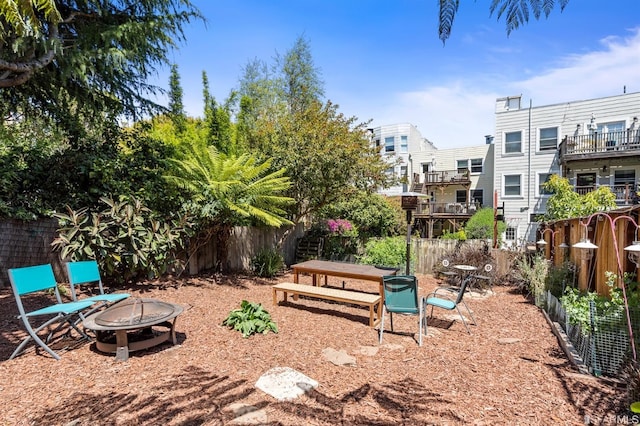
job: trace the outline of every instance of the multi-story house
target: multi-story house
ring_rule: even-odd
[[[382,156],[388,162],[390,166],[387,173],[400,179],[403,183],[381,190],[379,193],[390,196],[398,196],[407,191],[411,174],[411,153],[416,152],[430,153],[437,151],[433,144],[421,135],[416,126],[408,123],[401,123],[397,124],[385,125],[370,129],[370,136],[373,142],[380,150]]]
[[[493,207],[493,174],[494,146],[491,142],[493,138],[487,137],[486,144],[477,146],[439,150],[431,152],[411,152],[412,169],[411,190],[428,196],[423,199],[414,215],[414,227],[424,238],[436,238],[446,232],[455,232],[462,228],[473,214],[481,207]]]
[[[601,186],[608,186],[615,194],[619,205],[634,204],[640,170],[640,143],[638,130],[640,113],[640,92],[594,99],[568,102],[543,106],[522,105],[521,96],[500,98],[496,100],[494,183],[498,196],[498,205],[504,205],[504,217],[507,224],[507,230],[504,236],[507,244],[519,245],[525,241],[535,241],[538,224],[538,216],[545,213],[548,196],[541,186],[553,173],[567,177],[577,192],[584,194]]]

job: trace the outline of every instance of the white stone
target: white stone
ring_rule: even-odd
[[[262,375],[254,385],[259,389],[280,401],[285,401],[294,399],[312,389],[318,387],[318,382],[293,369],[286,367],[274,367]]]

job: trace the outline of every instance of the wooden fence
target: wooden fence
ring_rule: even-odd
[[[57,235],[58,220],[52,219],[43,219],[29,222],[14,220],[0,221],[0,287],[6,287],[10,286],[7,270],[11,268],[48,263],[52,264],[56,278],[60,282],[67,282],[63,261],[59,255],[51,250],[51,244]],[[263,248],[273,248],[279,246],[287,265],[294,263],[297,238],[303,234],[303,225],[295,227],[285,227],[278,229],[270,228],[238,227],[234,228],[229,242],[229,248],[226,265],[222,265],[223,271],[245,271],[250,269],[252,258]],[[218,255],[214,241],[199,250],[189,261],[188,274],[196,274],[204,270],[213,268],[217,263]]]

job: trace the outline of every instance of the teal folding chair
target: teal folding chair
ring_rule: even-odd
[[[11,359],[20,354],[28,343],[32,340],[58,361],[61,357],[47,345],[54,334],[67,324],[78,332],[84,338],[91,338],[78,328],[75,319],[81,316],[82,311],[90,307],[95,302],[89,301],[80,301],[63,303],[61,298],[51,264],[33,266],[9,269],[8,272],[12,288],[16,301],[20,317],[28,334],[9,358]],[[37,292],[49,292],[55,295],[56,303],[32,311],[26,312],[22,299],[24,295]],[[41,325],[32,325],[30,321],[36,317],[54,315]],[[38,335],[42,330],[57,323],[57,327],[50,332],[44,340]]]
[[[105,293],[99,270],[98,263],[94,260],[86,260],[88,261],[67,262],[66,265],[71,291],[72,297],[74,301],[90,301],[95,304],[90,310],[82,315],[88,315],[93,312],[109,305],[114,304],[131,296],[126,293]],[[94,290],[91,296],[81,297],[81,293],[87,293],[83,290]]]
[[[426,312],[427,307],[431,305],[431,311],[429,317],[433,317],[433,309],[436,307],[451,311],[456,310],[460,317],[468,333],[471,334],[470,330],[458,305],[463,305],[466,309],[473,321],[473,325],[477,325],[475,319],[471,311],[463,299],[466,289],[474,278],[474,275],[468,275],[462,282],[461,286],[457,289],[453,288],[439,287],[433,292],[423,298],[423,311]],[[427,334],[427,318],[425,315],[425,334]],[[446,295],[448,297],[442,297]]]
[[[418,279],[414,276],[406,275],[383,276],[383,284],[384,298],[383,309],[380,326],[379,339],[379,343],[382,343],[384,328],[385,314],[388,312],[390,316],[391,330],[393,332],[393,313],[409,315],[419,315],[419,345],[422,346],[422,337],[423,309],[418,300]]]

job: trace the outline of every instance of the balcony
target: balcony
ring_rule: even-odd
[[[413,173],[412,191],[428,194],[428,188],[435,187],[441,187],[455,185],[470,186],[471,182],[470,176],[470,172],[467,168],[463,170],[451,170],[435,171],[424,173],[424,179],[421,181],[421,174],[417,173]]]
[[[560,145],[560,161],[565,164],[570,161],[605,158],[616,158],[634,156],[640,156],[640,129],[616,132],[598,133],[592,133],[588,135],[569,136],[565,136]]]
[[[419,203],[418,208],[415,214],[416,217],[441,217],[445,218],[458,217],[471,217],[475,212],[481,208],[481,204],[477,203],[440,202],[432,202],[426,201],[422,203]]]
[[[638,203],[637,196],[637,187],[632,184],[625,184],[623,185],[602,185],[574,186],[574,191],[581,195],[584,195],[597,189],[597,187],[608,187],[616,196],[616,203],[619,205],[630,205]]]

